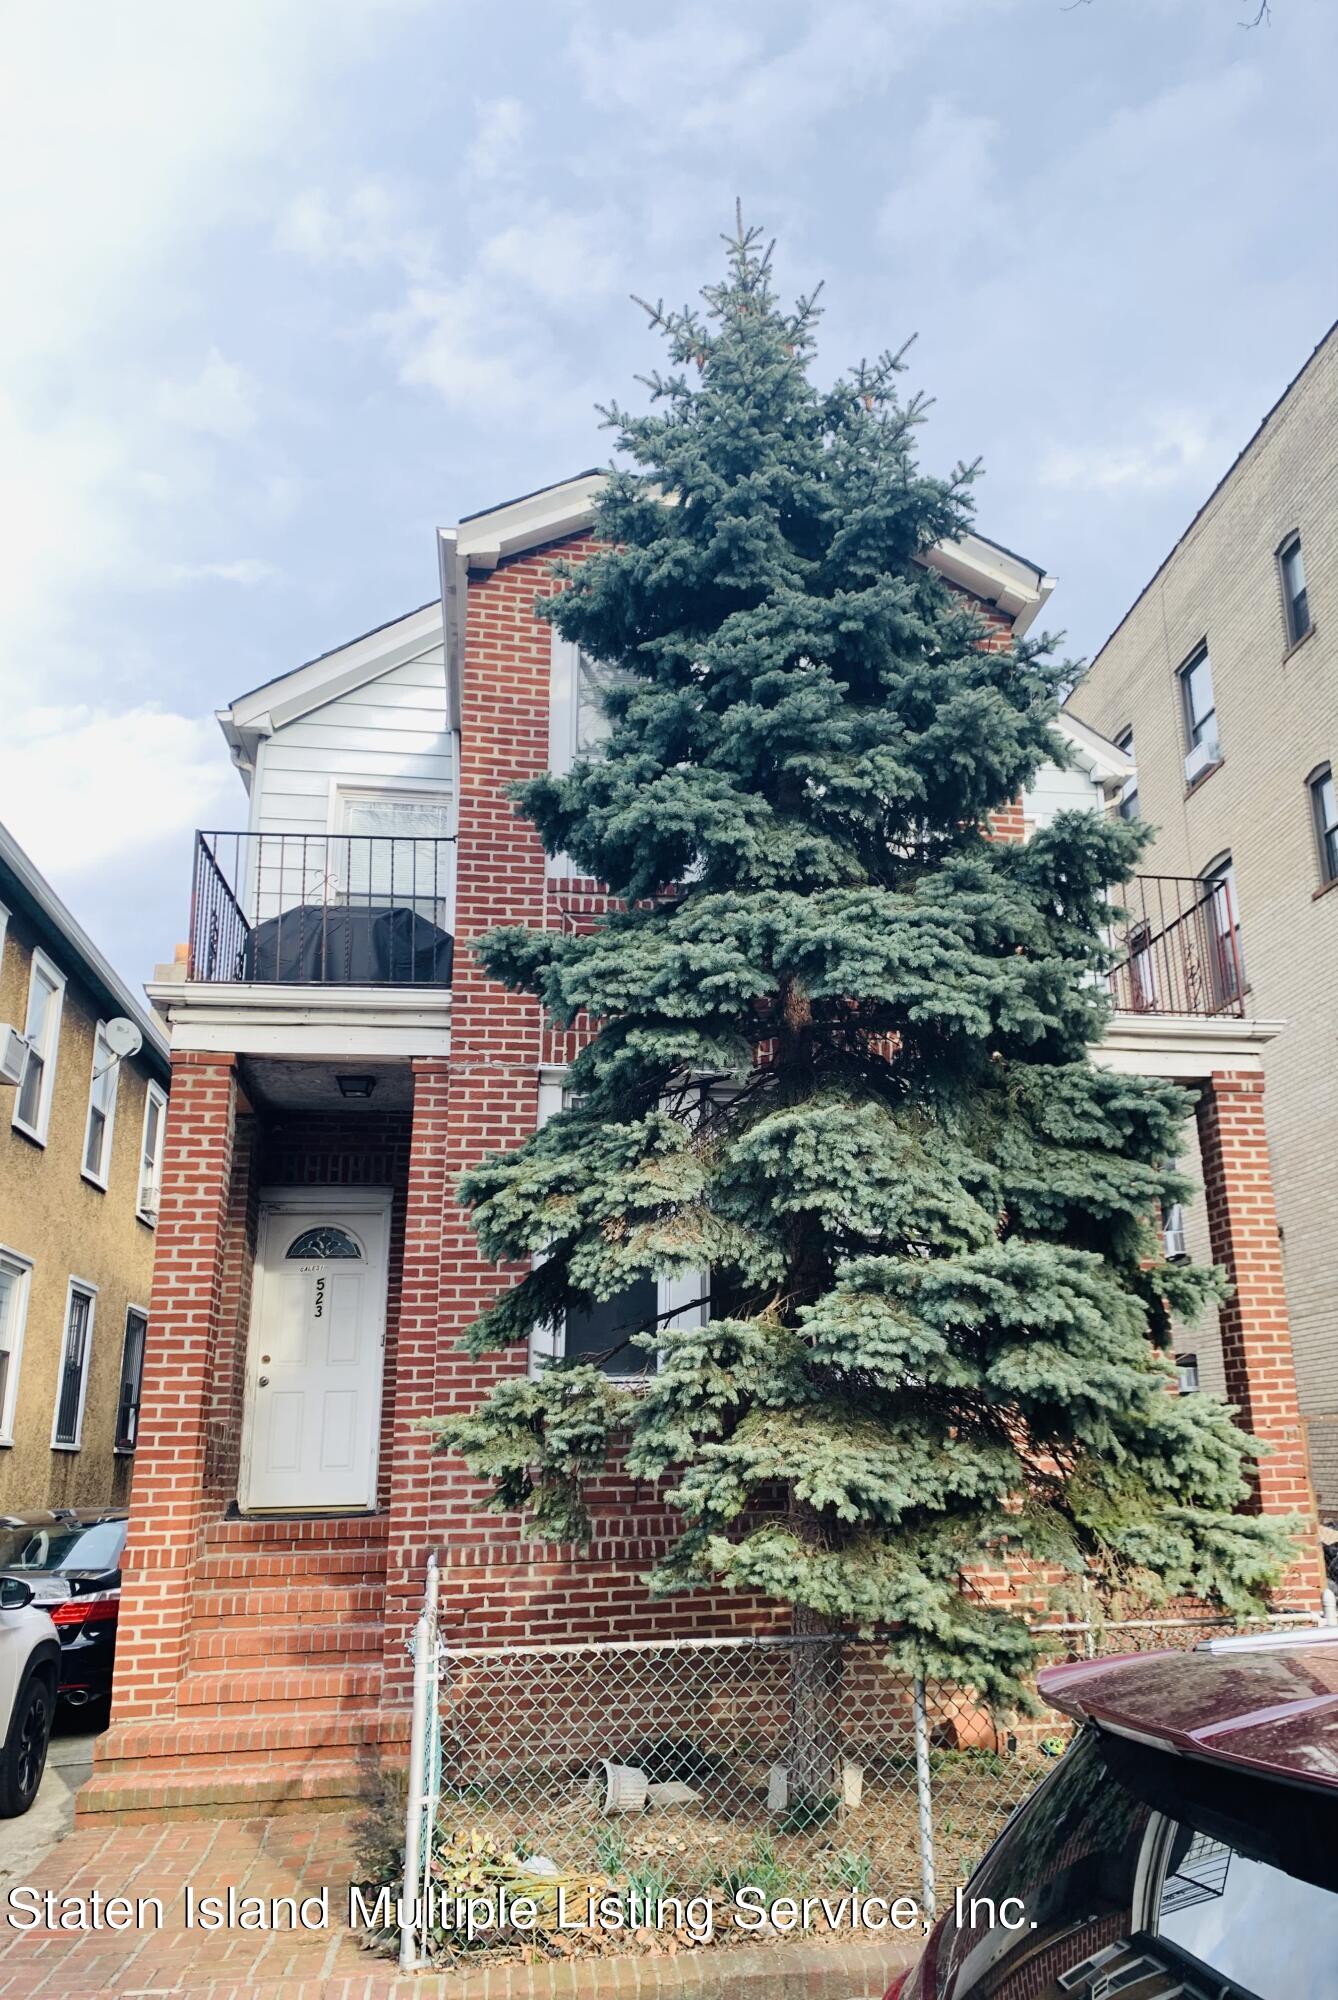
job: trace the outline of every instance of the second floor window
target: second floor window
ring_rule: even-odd
[[[1216,1006],[1222,1008],[1240,999],[1244,989],[1244,973],[1233,863],[1227,855],[1203,876],[1207,916],[1209,976],[1211,994]]]
[[[1315,773],[1309,784],[1320,863],[1322,883],[1326,885],[1338,880],[1338,800],[1331,766],[1325,766]]]
[[[162,1175],[163,1143],[167,1101],[165,1094],[156,1084],[147,1085],[142,1133],[140,1165],[137,1200],[137,1213],[141,1219],[151,1224],[156,1222],[159,1206]]]
[[[1278,556],[1288,640],[1289,645],[1295,645],[1309,632],[1311,623],[1306,580],[1300,536],[1295,535],[1283,545]]]
[[[1125,782],[1119,798],[1118,809],[1120,816],[1128,820],[1139,818],[1138,780],[1136,770]],[[1130,726],[1115,739],[1116,747],[1132,760],[1136,761],[1134,729]]]
[[[65,980],[57,968],[39,951],[33,952],[25,1030],[28,1054],[13,1113],[13,1123],[30,1137],[45,1145],[53,1094]]]
[[[611,687],[628,678],[624,668],[597,660],[553,631],[552,640],[549,767],[555,774],[564,774],[580,759],[599,756],[613,728],[604,706],[604,694]]]
[[[1186,760],[1186,775],[1191,781],[1221,759],[1211,664],[1207,648],[1203,646],[1180,670],[1180,681],[1189,754]]]
[[[108,1043],[105,1024],[99,1023],[95,1033],[82,1172],[86,1178],[105,1190],[108,1178],[120,1066]]]

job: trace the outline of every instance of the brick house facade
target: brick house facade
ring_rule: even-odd
[[[409,1635],[430,1551],[439,1555],[445,1632],[467,1642],[751,1631],[781,1623],[782,1609],[720,1592],[650,1601],[641,1580],[671,1532],[662,1498],[613,1469],[594,1486],[592,1541],[579,1549],[528,1542],[517,1519],[492,1513],[462,1463],[431,1452],[421,1421],[478,1398],[497,1376],[533,1365],[522,1351],[476,1360],[461,1352],[458,1336],[516,1272],[485,1261],[453,1191],[466,1166],[532,1131],[559,1088],[574,1042],[481,974],[469,945],[497,922],[576,926],[604,907],[598,885],[565,874],[511,809],[507,786],[558,761],[579,731],[580,686],[534,602],[553,588],[552,557],[585,554],[597,478],[590,474],[469,520],[441,540],[442,600],[235,702],[221,721],[253,792],[250,833],[198,843],[190,954],[151,990],[171,1024],[174,1074],[113,1720],[78,1808],[84,1817],[199,1805],[240,1813],[350,1797],[364,1760],[408,1738]],[[1141,1018],[1111,1034],[1095,1059],[1201,1080],[1217,1252],[1239,1283],[1227,1348],[1232,1392],[1275,1448],[1260,1478],[1258,1505],[1308,1508],[1259,1114],[1261,1024],[1235,1019]],[[933,556],[1003,634],[1030,621],[1050,588],[1042,573],[975,537]],[[1072,730],[1073,768],[1044,778],[996,830],[1014,839],[1075,792],[1101,810],[1129,775],[1128,761],[1090,732]],[[329,1359],[338,1343],[359,1393],[349,1400]],[[1292,1595],[1312,1600],[1318,1577],[1307,1565]],[[448,978],[441,933],[455,938]]]

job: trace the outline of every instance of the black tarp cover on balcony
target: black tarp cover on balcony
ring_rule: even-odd
[[[250,981],[302,984],[451,984],[454,939],[423,915],[408,907],[315,904],[299,904],[257,924],[245,938],[243,978]]]

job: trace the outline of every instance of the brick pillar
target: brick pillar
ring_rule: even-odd
[[[124,1560],[115,1690],[115,1720],[170,1714],[185,1667],[193,1570],[206,1499],[208,1424],[217,1368],[230,1366],[226,1261],[236,1105],[235,1057],[187,1053],[173,1057],[134,1480],[134,1515]]]
[[[1303,1514],[1313,1526],[1316,1513],[1300,1419],[1263,1105],[1264,1077],[1260,1072],[1215,1071],[1199,1097],[1197,1119],[1213,1258],[1225,1268],[1234,1290],[1219,1316],[1227,1395],[1250,1433],[1270,1448],[1255,1472],[1254,1509],[1268,1514]],[[1324,1580],[1313,1534],[1302,1560],[1287,1574],[1281,1596],[1311,1603]]]
[[[420,1608],[425,1560],[433,1541],[433,1490],[437,1473],[428,1436],[416,1427],[421,1418],[434,1414],[442,1334],[440,1303],[443,1216],[447,1199],[447,1106],[449,1067],[443,1060],[417,1059],[413,1064],[414,1091],[391,1429],[388,1548],[384,1632],[385,1697],[392,1702],[409,1699],[412,1676],[404,1645]]]

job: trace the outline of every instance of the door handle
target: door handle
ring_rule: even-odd
[[[269,1385],[269,1377],[263,1374],[258,1377],[258,1386],[264,1387]]]

